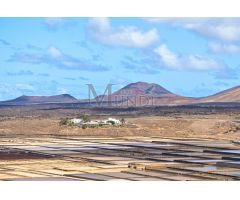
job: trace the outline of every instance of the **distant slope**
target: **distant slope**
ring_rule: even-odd
[[[48,96],[26,96],[24,95],[12,100],[0,102],[2,103],[0,104],[19,105],[38,104],[55,103],[68,103],[77,102],[77,99],[72,96],[68,94],[60,94],[62,95]]]
[[[215,94],[210,96],[199,99],[198,102],[204,103],[215,102],[240,102],[240,86],[236,86],[236,87],[231,88]]]

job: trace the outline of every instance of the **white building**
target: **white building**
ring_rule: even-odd
[[[75,124],[79,124],[82,123],[83,120],[82,119],[74,118],[69,120],[71,121],[70,122]]]
[[[81,119],[77,118],[72,118],[74,119],[70,119],[69,122],[74,124],[77,125],[120,125],[122,124],[120,120],[113,118],[109,118],[105,120],[97,120],[93,121],[85,122]]]
[[[120,125],[121,124],[120,120],[112,118],[107,118],[109,119],[105,121],[113,121],[115,125]]]

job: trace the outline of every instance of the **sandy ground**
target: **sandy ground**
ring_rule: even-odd
[[[36,136],[53,135],[64,135],[69,136],[73,135],[82,136],[149,136],[176,137],[213,138],[217,139],[232,140],[240,140],[240,122],[238,115],[213,114],[211,115],[192,115],[182,114],[184,115],[172,116],[151,116],[129,117],[125,118],[127,123],[136,125],[136,127],[129,128],[125,127],[117,128],[118,127],[100,128],[91,128],[83,129],[78,127],[62,126],[59,125],[60,118],[56,117],[17,117],[19,118],[10,117],[6,118],[2,117],[0,123],[0,136],[32,135]]]

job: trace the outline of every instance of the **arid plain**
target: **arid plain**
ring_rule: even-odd
[[[67,109],[50,109],[52,110],[37,108],[2,108],[0,111],[0,134],[7,136],[21,135],[40,136],[58,135],[67,136],[71,135],[82,136],[154,136],[177,137],[189,137],[210,138],[231,140],[236,140],[240,139],[240,108],[198,108],[184,108],[180,106],[178,107],[170,107],[142,108],[126,109],[117,108],[109,109],[103,108]],[[84,129],[74,126],[61,126],[59,123],[61,119],[67,117],[71,118],[80,116],[89,112],[91,119],[107,118],[108,117],[125,118],[127,124],[132,125],[133,126],[120,127],[92,128]]]
[[[178,106],[174,107],[108,108],[84,108],[66,109],[54,107],[38,106],[0,108],[0,125],[1,147],[0,180],[31,180],[58,181],[113,180],[151,181],[168,180],[239,180],[239,147],[240,121],[238,108],[211,108]],[[125,125],[120,127],[113,127],[83,128],[76,126],[61,125],[60,121],[64,118],[72,118],[81,116],[87,113],[92,120],[110,117],[125,119]]]

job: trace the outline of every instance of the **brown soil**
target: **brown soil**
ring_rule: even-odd
[[[125,116],[126,123],[137,126],[123,127],[88,128],[84,129],[73,126],[60,126],[59,122],[65,113],[67,117],[75,117],[77,114],[76,110],[47,111],[39,111],[33,110],[21,112],[21,109],[13,110],[9,113],[2,109],[0,112],[0,136],[13,136],[28,135],[32,136],[57,135],[64,135],[69,136],[73,135],[82,136],[107,136],[111,137],[120,136],[151,136],[174,137],[185,137],[210,138],[232,140],[240,140],[240,128],[239,113],[216,113],[218,112],[210,113],[194,113],[192,110],[190,114],[185,112],[172,112],[163,116],[148,116],[141,115],[137,118],[136,115],[132,115]],[[93,118],[106,118],[114,115],[103,116],[99,115],[90,116]]]

